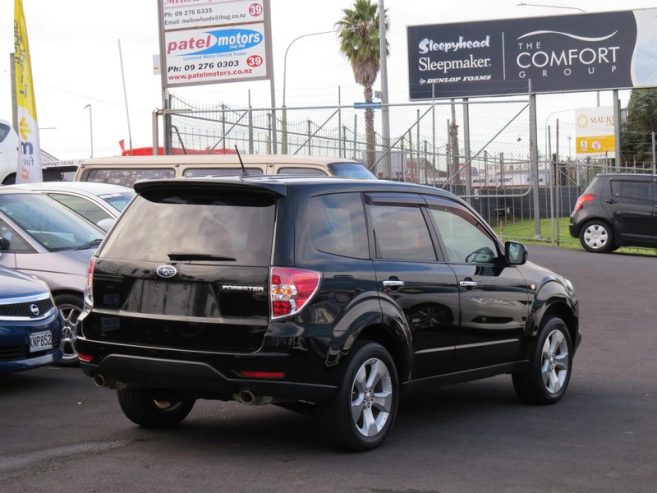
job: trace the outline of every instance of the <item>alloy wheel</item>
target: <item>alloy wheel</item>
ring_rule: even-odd
[[[568,343],[563,333],[556,329],[551,331],[545,340],[542,351],[541,362],[541,374],[543,383],[548,392],[552,394],[558,394],[566,381],[568,374],[570,365],[569,360]]]
[[[81,309],[77,306],[72,304],[64,303],[58,306],[62,319],[62,333],[60,347],[63,354],[62,359],[65,361],[72,361],[78,359],[78,353],[76,344],[79,322],[79,317],[81,313]]]
[[[378,434],[384,427],[390,416],[393,404],[393,389],[392,380],[389,369],[383,361],[377,358],[370,358],[364,362],[356,373],[351,390],[351,414],[354,425],[360,434],[365,437],[372,437]]]

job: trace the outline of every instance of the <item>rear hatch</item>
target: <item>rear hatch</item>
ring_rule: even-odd
[[[121,217],[100,251],[93,275],[94,312],[84,323],[84,336],[97,340],[189,350],[245,352],[255,351],[261,346],[269,319],[268,281],[278,192],[266,188],[217,183],[191,183],[185,180],[138,187],[139,194]]]

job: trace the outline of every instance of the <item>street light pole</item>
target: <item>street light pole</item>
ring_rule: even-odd
[[[327,34],[336,32],[336,30],[329,30],[331,31],[326,31],[303,34],[293,39],[288,45],[285,51],[284,58],[282,105],[282,123],[283,127],[282,136],[282,153],[287,154],[288,150],[287,127],[286,97],[286,72],[288,52],[292,45],[297,41],[303,38]]]
[[[379,0],[379,47],[380,65],[381,87],[382,134],[383,152],[385,157],[384,161],[385,175],[386,179],[391,179],[391,171],[390,138],[390,132],[388,86],[387,63],[387,51],[385,13],[384,0]],[[418,140],[417,144],[418,148],[420,144]],[[419,159],[418,161],[418,171],[419,169]]]
[[[92,122],[93,124],[92,115],[92,107],[91,103],[90,103],[84,106],[84,108],[89,110],[89,118],[90,140],[90,158],[94,158],[93,130]]]

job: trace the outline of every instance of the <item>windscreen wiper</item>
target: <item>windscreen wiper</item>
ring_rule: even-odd
[[[202,253],[180,252],[172,252],[167,254],[171,261],[183,261],[188,260],[192,261],[196,260],[223,261],[236,261],[236,258],[228,256],[215,255]]]
[[[102,242],[102,238],[98,238],[91,240],[79,246],[74,248],[76,250],[83,250],[92,248],[96,247]]]

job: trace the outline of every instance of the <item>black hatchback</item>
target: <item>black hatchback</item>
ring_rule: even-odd
[[[82,370],[101,386],[117,389],[120,406],[129,419],[145,427],[171,427],[185,419],[197,399],[236,400],[248,405],[272,404],[316,414],[326,440],[352,450],[372,449],[383,442],[395,421],[401,389],[459,382],[509,373],[521,401],[549,405],[564,397],[572,371],[572,359],[580,339],[578,303],[570,281],[527,261],[527,250],[519,243],[502,244],[481,217],[464,202],[449,193],[429,187],[391,182],[322,178],[244,177],[146,181],[135,185],[137,196],[124,212],[90,263],[78,346]]]
[[[569,229],[571,236],[579,239],[582,246],[588,251],[597,253],[613,251],[624,245],[657,248],[657,175],[616,173],[597,175],[578,199],[570,217]]]

